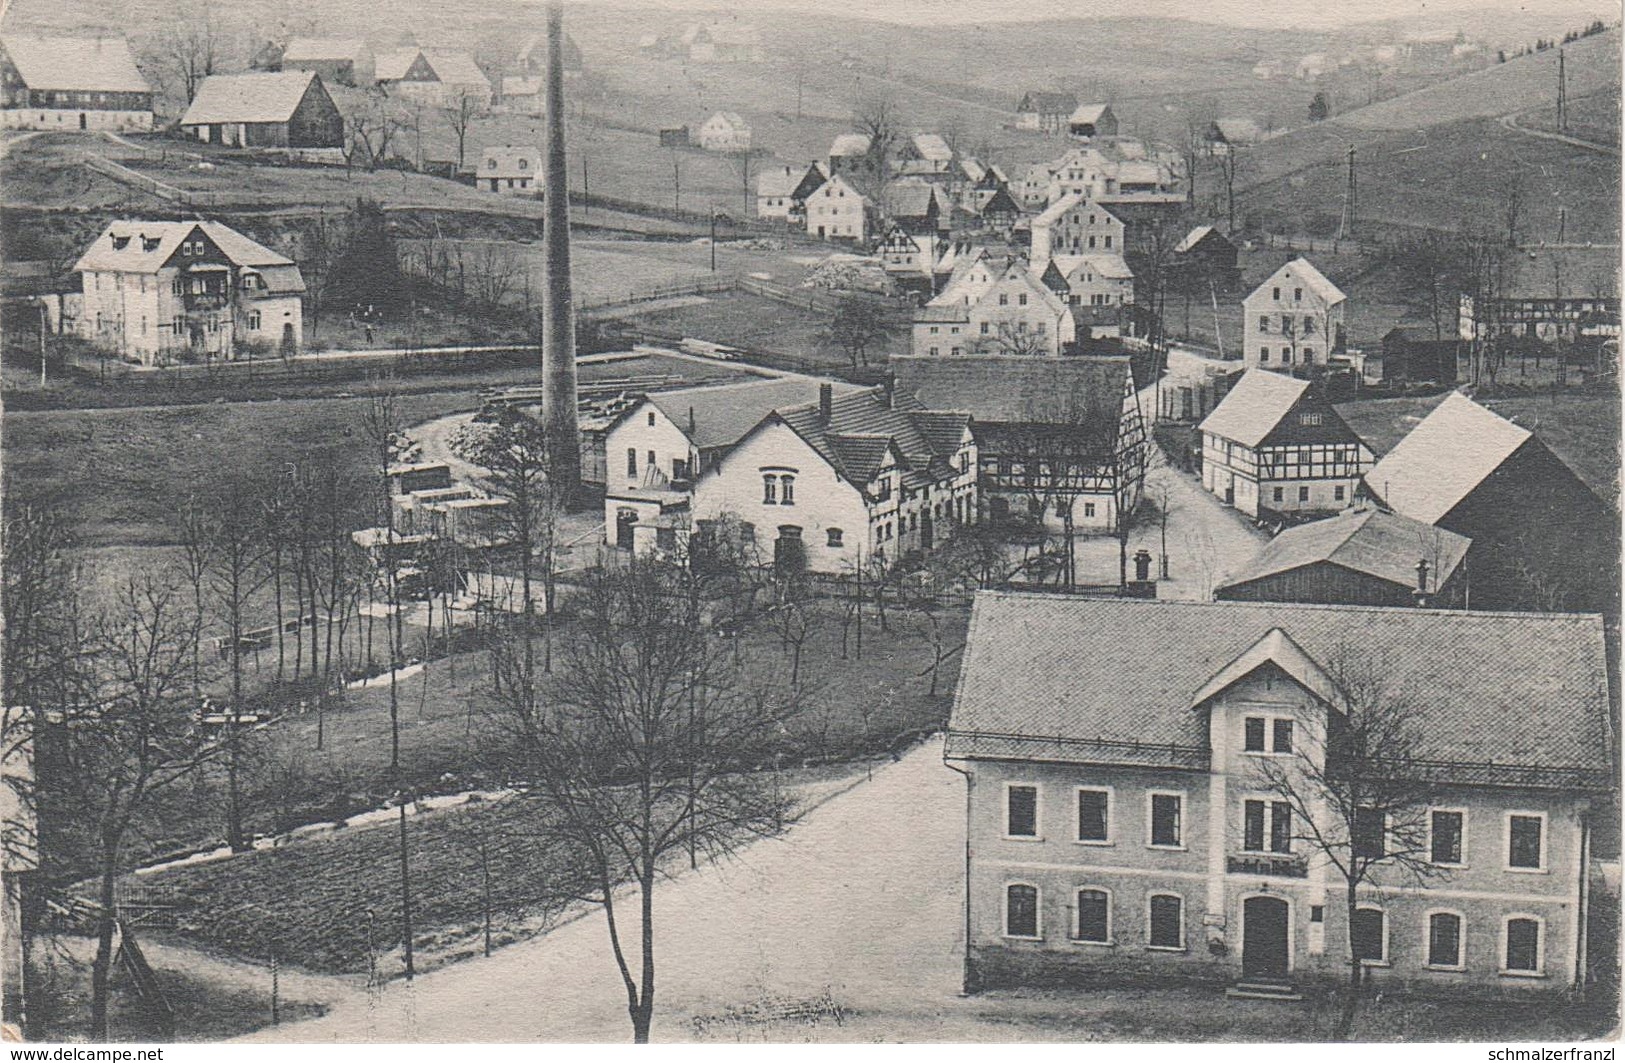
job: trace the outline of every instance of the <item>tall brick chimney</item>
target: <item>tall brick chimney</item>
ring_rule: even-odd
[[[549,474],[562,500],[573,499],[581,480],[574,323],[572,293],[567,166],[563,120],[562,0],[548,0],[547,17],[546,146],[544,166],[544,267],[542,371],[543,398],[542,421],[550,449]]]
[[[819,390],[819,417],[820,423],[827,426],[832,418],[833,390],[832,383],[821,383]]]

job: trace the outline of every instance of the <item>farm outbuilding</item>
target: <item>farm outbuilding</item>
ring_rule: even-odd
[[[344,146],[344,120],[318,74],[307,71],[210,75],[202,82],[192,103],[179,123],[183,132],[199,141],[236,147],[295,148],[323,149]]]

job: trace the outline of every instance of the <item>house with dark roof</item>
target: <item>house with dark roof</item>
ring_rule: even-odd
[[[1086,141],[1099,137],[1115,137],[1118,133],[1118,120],[1109,105],[1101,104],[1086,104],[1078,107],[1067,119],[1067,130],[1073,138]]]
[[[918,177],[906,177],[889,182],[881,189],[880,208],[883,215],[890,223],[913,235],[933,235],[947,232],[952,210],[946,196],[938,186]]]
[[[45,130],[149,130],[153,123],[152,87],[137,67],[123,37],[91,38],[7,34],[0,37],[0,127]]]
[[[833,384],[822,384],[817,401],[779,408],[765,417],[695,483],[693,501],[694,525],[702,532],[723,522],[753,543],[764,560],[840,575],[875,562],[889,562],[936,547],[960,524],[976,519],[977,453],[967,413],[929,411],[888,386],[836,394]]]
[[[318,74],[308,71],[285,71],[206,76],[179,124],[181,130],[199,141],[233,147],[311,149],[341,149],[344,145],[344,120]]]
[[[1213,225],[1202,225],[1191,230],[1174,248],[1168,268],[1177,281],[1205,290],[1210,280],[1218,287],[1229,288],[1239,279],[1238,247]]]
[[[1378,372],[1372,374],[1368,356],[1367,378],[1387,382],[1426,381],[1453,384],[1458,380],[1461,341],[1454,336],[1437,337],[1431,329],[1411,326],[1397,326],[1382,336]]]
[[[1078,109],[1077,97],[1073,93],[1059,92],[1028,91],[1023,97],[1016,108],[1016,128],[1051,133],[1064,132],[1068,118]]]
[[[1560,993],[1586,984],[1592,845],[1615,790],[1604,626],[1600,616],[1240,602],[1171,602],[983,591],[976,596],[946,741],[946,759],[967,774],[966,981],[985,988],[1028,984],[1241,983],[1288,995],[1296,984],[1345,982],[1356,960],[1374,985],[1513,994]],[[1360,772],[1399,773],[1379,830],[1358,831],[1325,800],[1286,801],[1281,785],[1317,795],[1306,776],[1345,778]],[[1406,720],[1408,755],[1394,761],[1356,762],[1335,739],[1363,715]],[[1347,883],[1328,855],[1353,851],[1371,864],[1349,908]],[[1402,847],[1427,871],[1417,876],[1382,855]]]
[[[364,40],[357,38],[338,39],[334,38],[294,37],[287,43],[280,56],[279,63],[281,71],[307,71],[318,74],[326,84],[339,84],[353,87],[369,85],[374,77],[374,55]]]
[[[232,359],[254,346],[294,353],[302,344],[302,299],[306,287],[296,263],[220,223],[203,221],[130,221],[111,222],[82,254],[73,268],[80,276],[83,295],[79,326],[83,338],[147,366],[177,359]]]
[[[1339,511],[1349,505],[1373,458],[1369,447],[1351,430],[1319,387],[1307,380],[1249,368],[1200,425],[1202,478],[1206,489],[1249,516],[1267,520],[1297,520]]]
[[[1442,608],[1462,608],[1469,598],[1466,559],[1470,538],[1366,504],[1335,516],[1285,529],[1239,567],[1227,574],[1213,592],[1218,600],[1402,606],[1424,604]]]
[[[640,398],[608,423],[603,434],[606,459],[605,529],[608,543],[622,546],[653,545],[654,530],[663,521],[669,526],[688,518],[693,485],[699,475],[713,466],[774,409],[816,401],[821,383],[813,378],[785,377],[654,392]],[[836,394],[860,389],[855,385],[835,383]]]
[[[1363,492],[1380,504],[1408,518],[1470,538],[1471,602],[1473,608],[1522,609],[1586,609],[1618,614],[1619,517],[1533,432],[1456,393],[1452,393],[1365,474]]]
[[[934,133],[918,133],[901,139],[890,162],[893,172],[900,175],[940,178],[950,174],[954,158],[954,152],[943,137]]]
[[[931,409],[962,411],[970,416],[979,459],[978,488],[982,519],[998,523],[1029,520],[1053,531],[1106,532],[1115,529],[1119,511],[1132,511],[1141,495],[1147,452],[1147,433],[1128,357],[1088,356],[1048,359],[971,354],[963,357],[895,356],[889,361],[897,392]]]

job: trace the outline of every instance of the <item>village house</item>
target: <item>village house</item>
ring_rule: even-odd
[[[1396,326],[1382,337],[1380,355],[1374,368],[1368,355],[1367,378],[1385,382],[1424,381],[1453,384],[1458,380],[1461,342],[1453,336],[1438,337],[1432,329],[1412,326]]]
[[[1017,108],[1016,128],[1050,133],[1060,133],[1065,131],[1068,119],[1079,108],[1075,94],[1063,92],[1029,92],[1025,93]]]
[[[954,158],[954,152],[940,135],[932,133],[918,133],[901,139],[890,162],[893,172],[900,176],[940,178],[951,174]]]
[[[829,150],[827,169],[829,175],[847,174],[865,178],[876,177],[874,162],[870,156],[871,139],[868,135],[857,133],[842,133],[834,137]]]
[[[364,40],[305,37],[294,37],[288,43],[280,56],[280,70],[285,71],[308,71],[319,75],[325,84],[354,87],[370,85],[375,74],[373,53]]]
[[[973,211],[985,227],[1004,234],[1008,237],[1012,237],[1014,228],[1025,213],[1006,187],[1001,185],[976,206]]]
[[[1469,596],[1466,557],[1471,539],[1367,504],[1331,517],[1288,528],[1260,548],[1254,557],[1226,575],[1213,592],[1217,600],[1290,602],[1355,605],[1463,607]]]
[[[1043,281],[1071,307],[1076,327],[1080,337],[1086,334],[1093,339],[1119,338],[1129,330],[1129,309],[1134,303],[1134,273],[1120,254],[1053,255],[1043,269]]]
[[[939,186],[916,177],[893,180],[882,188],[880,198],[882,214],[888,221],[912,234],[943,234],[949,229],[952,207],[946,195]]]
[[[274,73],[264,72],[206,76],[179,124],[181,130],[198,141],[231,147],[295,149],[343,149],[345,122],[318,74],[306,71],[289,71]]]
[[[1264,132],[1257,122],[1248,118],[1231,117],[1213,120],[1203,137],[1208,153],[1213,156],[1225,156],[1236,150],[1252,146],[1264,138]]]
[[[689,521],[693,484],[699,475],[713,466],[773,409],[816,401],[820,383],[812,378],[790,377],[654,392],[639,399],[612,420],[605,430],[605,527],[607,544],[640,551],[654,548],[659,528],[676,529]],[[838,382],[838,394],[857,387]]]
[[[515,59],[515,70],[520,76],[540,80],[546,78],[548,49],[545,34],[530,34],[522,44]],[[561,62],[563,78],[569,79],[580,75],[584,69],[584,59],[582,51],[572,36],[565,31],[561,43]]]
[[[1067,128],[1070,135],[1075,138],[1086,141],[1099,137],[1115,137],[1118,133],[1118,121],[1108,104],[1085,104],[1080,106],[1067,118]]]
[[[935,279],[938,274],[938,265],[949,250],[951,244],[934,230],[928,230],[915,234],[894,223],[887,230],[876,249],[876,253],[886,274],[906,290],[920,291],[928,295],[935,293]]]
[[[539,147],[531,146],[499,145],[487,147],[483,150],[476,174],[476,186],[482,190],[508,195],[541,195],[541,151]]]
[[[1274,520],[1297,519],[1340,511],[1351,504],[1363,473],[1372,466],[1372,454],[1363,441],[1348,427],[1319,387],[1306,380],[1258,370],[1248,370],[1200,425],[1202,483],[1208,491],[1252,518]]]
[[[376,59],[376,83],[391,96],[435,108],[459,107],[465,99],[477,110],[483,111],[492,104],[492,84],[470,54],[464,51],[416,48],[412,47],[381,54]]]
[[[738,113],[729,111],[718,111],[700,125],[695,137],[697,143],[704,150],[720,153],[748,153],[751,149],[751,128]]]
[[[889,364],[897,391],[929,408],[962,411],[970,415],[979,458],[978,495],[982,505],[979,520],[1001,524],[1012,519],[1035,522],[1051,532],[1104,533],[1115,530],[1120,509],[1133,510],[1141,496],[1149,443],[1129,357],[1092,356],[1045,360],[993,355],[968,355],[960,358],[894,357]]]
[[[1346,338],[1347,299],[1344,293],[1305,258],[1297,257],[1286,263],[1243,299],[1243,357],[1247,368],[1262,368],[1291,373],[1298,367],[1325,366],[1332,355],[1344,350]]]
[[[1238,249],[1234,242],[1212,225],[1200,225],[1188,232],[1173,249],[1169,269],[1182,283],[1207,288],[1210,282],[1216,288],[1229,288],[1239,280]]]
[[[251,353],[254,346],[295,354],[302,344],[303,277],[293,261],[216,222],[113,221],[82,254],[73,268],[81,277],[83,304],[79,325],[82,337],[127,359],[149,366],[179,360],[232,359]]]
[[[977,450],[967,414],[922,410],[887,386],[836,395],[826,382],[816,402],[775,410],[747,433],[717,464],[702,474],[694,489],[694,528],[702,536],[726,518],[766,561],[828,574],[849,574],[876,561],[893,562],[913,553],[929,551],[952,534],[953,527],[976,519]]]
[[[874,210],[867,197],[852,183],[839,173],[835,173],[820,185],[805,201],[805,227],[809,235],[828,240],[834,239],[861,244],[867,240],[871,232],[870,217]]]
[[[508,112],[539,115],[546,114],[546,84],[547,50],[545,36],[532,34],[521,45],[514,64],[515,73],[502,75],[497,86],[500,105]],[[566,32],[561,47],[563,77],[568,80],[579,76],[584,68],[582,53],[573,38]],[[687,144],[686,128],[682,143]]]
[[[703,63],[762,62],[764,55],[759,33],[755,26],[734,21],[719,21],[703,24],[690,24],[679,37],[677,43],[678,52],[692,62]]]
[[[59,37],[7,34],[0,39],[0,127],[42,130],[93,130],[144,131],[153,128],[153,91],[136,65],[123,37],[95,38]]]
[[[976,597],[947,739],[947,760],[967,774],[966,978],[973,988],[1063,982],[1116,986],[1184,980],[1287,996],[1306,983],[1346,984],[1354,961],[1374,987],[1560,994],[1585,983],[1593,831],[1611,805],[1610,700],[1602,619],[1591,615],[1504,615],[1445,610],[1263,603],[1142,601],[985,590]],[[1414,795],[1398,799],[1383,820],[1337,815],[1308,778],[1353,772],[1332,736],[1360,713],[1406,716],[1420,754],[1399,766]],[[1373,866],[1349,910],[1347,881],[1327,856],[1353,848]],[[1413,851],[1429,873],[1415,878],[1389,854]],[[1380,692],[1372,695],[1360,675],[1381,668]]]
[[[1549,342],[1560,340],[1575,344],[1585,338],[1619,337],[1621,317],[1619,277],[1621,247],[1617,245],[1568,244],[1524,246],[1508,256],[1493,291],[1462,293],[1460,300],[1459,335],[1464,341],[1477,342],[1499,337],[1523,337]]]
[[[1031,221],[1031,258],[1034,263],[1042,263],[1054,255],[1078,255],[1096,253],[1121,254],[1124,248],[1124,224],[1112,213],[1081,194],[1069,193],[1056,201]]]
[[[1364,493],[1400,515],[1472,539],[1467,561],[1472,573],[1470,607],[1477,609],[1595,610],[1617,615],[1619,546],[1617,515],[1537,435],[1461,395],[1453,392],[1365,474]]]
[[[1007,258],[999,264],[984,250],[965,258],[943,291],[920,308],[913,321],[911,350],[915,355],[992,354],[1057,357],[1077,338],[1073,311],[1020,258]]]
[[[769,167],[758,174],[756,193],[757,216],[762,219],[776,220],[789,219],[793,206],[793,196],[806,173],[793,166]]]

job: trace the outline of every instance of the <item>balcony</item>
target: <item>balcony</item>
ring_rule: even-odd
[[[1296,854],[1252,852],[1240,854],[1234,854],[1227,857],[1227,872],[1233,874],[1243,874],[1273,877],[1302,879],[1307,877],[1307,861],[1304,856]]]
[[[228,305],[228,296],[223,292],[213,291],[189,292],[182,295],[182,303],[184,308],[189,311],[214,310],[222,309]]]

